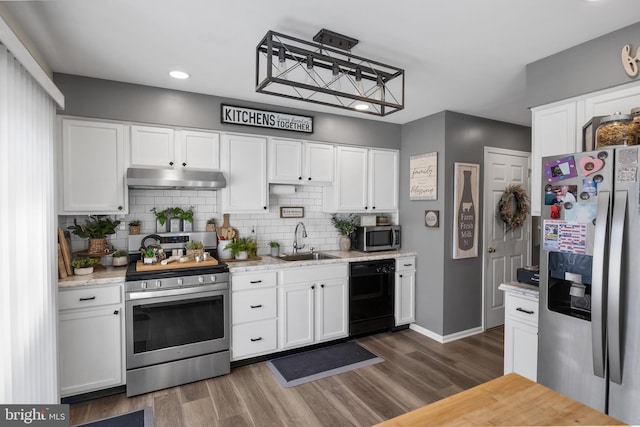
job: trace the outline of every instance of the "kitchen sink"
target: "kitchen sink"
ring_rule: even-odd
[[[313,260],[334,259],[339,257],[319,252],[310,252],[308,253],[303,253],[284,255],[278,257],[278,259],[285,261],[296,261]]]

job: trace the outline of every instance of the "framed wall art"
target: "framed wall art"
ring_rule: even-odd
[[[439,226],[439,210],[425,210],[425,226],[431,228],[438,228]]]
[[[428,153],[410,156],[410,169],[409,173],[410,193],[410,200],[437,200],[437,152]]]
[[[479,208],[479,164],[461,163],[456,162],[454,165],[454,199],[453,240],[453,259],[473,258],[478,256],[478,240],[479,230],[478,226]]]
[[[280,218],[303,218],[304,216],[304,207],[280,207]]]

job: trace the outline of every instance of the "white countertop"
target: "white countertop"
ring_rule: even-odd
[[[375,260],[408,256],[415,256],[417,252],[401,251],[387,251],[368,253],[356,251],[340,252],[342,251],[321,251],[324,253],[338,257],[333,259],[311,260],[301,261],[286,261],[267,255],[260,256],[261,260],[241,261],[234,261],[222,260],[228,264],[231,273],[237,272],[256,271],[273,269],[292,268],[314,265],[326,265],[356,261],[362,261]],[[125,281],[126,267],[119,267],[107,266],[105,270],[100,270],[88,275],[74,275],[58,281],[59,288],[66,288],[90,285],[96,285],[123,282]]]
[[[509,282],[503,283],[497,289],[507,292],[533,297],[537,299],[539,298],[539,287],[523,283],[517,282]]]
[[[276,269],[302,267],[313,265],[326,265],[356,261],[361,261],[376,260],[392,258],[398,258],[406,256],[415,256],[417,252],[405,251],[400,250],[398,251],[385,251],[368,253],[356,251],[350,251],[346,252],[338,251],[319,251],[339,258],[329,259],[297,261],[284,261],[280,259],[266,255],[262,255],[260,260],[248,261],[223,261],[227,262],[231,273]]]
[[[73,275],[63,279],[59,279],[58,286],[60,289],[81,286],[106,284],[124,282],[127,268],[126,266],[120,267],[107,266],[105,270],[94,271],[94,273],[87,275]]]

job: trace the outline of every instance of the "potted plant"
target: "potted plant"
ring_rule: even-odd
[[[71,261],[71,263],[74,268],[74,274],[79,275],[87,275],[93,273],[94,265],[98,264],[98,260],[94,258],[86,257],[82,257],[80,258],[76,258]]]
[[[129,222],[129,234],[133,235],[137,235],[140,234],[141,228],[141,221],[139,220],[133,220]]]
[[[184,211],[178,207],[166,208],[166,210],[168,227],[167,231],[172,232],[178,232],[182,231],[182,222],[183,222],[181,217]]]
[[[215,219],[216,218],[211,218],[207,220],[206,225],[206,231],[209,232],[216,232]]]
[[[153,212],[156,218],[156,232],[166,232],[167,230],[166,224],[168,217],[168,213],[167,209],[163,210],[158,210],[154,207],[149,211]]]
[[[90,215],[83,225],[77,223],[77,219],[74,217],[74,225],[68,227],[68,229],[81,238],[89,238],[89,243],[88,252],[94,254],[104,254],[106,247],[106,236],[109,235],[114,234],[121,221],[112,219],[105,215]]]
[[[157,261],[155,248],[150,246],[143,250],[142,257],[143,255],[143,263],[146,264],[155,264]]]
[[[248,259],[249,255],[248,251],[250,250],[249,240],[245,238],[238,238],[231,242],[226,245],[226,249],[230,250],[232,257],[238,260],[244,260]],[[254,249],[258,249],[256,244]]]
[[[115,251],[112,255],[112,265],[115,266],[126,266],[128,263],[128,257],[126,252],[122,251]]]
[[[347,218],[339,218],[335,212],[331,218],[332,223],[339,232],[341,234],[339,242],[339,246],[341,251],[349,251],[351,245],[350,236],[354,231],[356,226],[357,216],[354,214],[349,214]]]
[[[270,240],[269,245],[271,249],[271,256],[274,257],[278,257],[279,255],[280,250],[280,246],[279,242],[275,241],[271,241]]]
[[[191,258],[192,257],[201,256],[204,252],[203,243],[199,241],[193,241],[191,240],[186,243],[185,248],[186,246],[186,255]]]
[[[193,211],[194,207],[192,205],[189,209],[185,210],[178,208],[176,208],[180,210],[175,213],[182,221],[182,231],[189,232],[193,231],[193,217],[194,213]]]

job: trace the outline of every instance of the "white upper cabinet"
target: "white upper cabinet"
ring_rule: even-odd
[[[233,212],[237,213],[244,212],[268,212],[267,155],[267,138],[255,136],[226,134],[223,138],[221,148],[222,167],[227,178],[227,187],[221,190],[222,196],[222,212],[227,213]]]
[[[577,150],[576,143],[576,101],[565,104],[533,111],[532,143],[531,184],[530,194],[532,215],[540,215],[540,211],[542,184],[542,157],[575,152]]]
[[[175,130],[171,128],[131,125],[131,134],[130,158],[132,166],[155,167],[172,168],[170,167],[214,170],[220,167],[219,153],[220,145],[220,138],[219,133],[188,130]]]
[[[131,133],[130,156],[131,166],[151,166],[168,168],[174,166],[175,162],[175,146],[174,129],[168,128],[133,125],[130,128]]]
[[[336,146],[336,177],[334,185],[325,188],[323,198],[323,211],[328,212],[387,212],[397,210],[398,202],[398,151],[392,150],[382,150],[345,146]]]
[[[635,108],[640,106],[640,84],[620,90],[599,95],[587,98],[584,103],[585,109],[585,122],[596,116],[607,116],[619,112],[626,114],[630,114],[631,109]]]
[[[269,182],[285,184],[321,184],[333,182],[334,147],[329,144],[312,143],[303,141],[275,138],[270,138],[269,143]]]
[[[399,173],[399,157],[397,151],[377,150],[371,149],[369,152],[369,202],[368,200],[369,209],[373,211],[392,211],[398,209]]]
[[[124,125],[106,122],[82,120],[62,119],[62,138],[60,158],[61,195],[60,214],[125,214],[128,209],[128,199],[125,184],[125,140]]]

